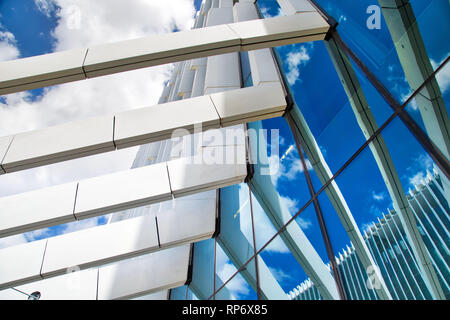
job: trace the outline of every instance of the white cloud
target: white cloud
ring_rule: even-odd
[[[21,234],[17,234],[19,235],[15,235],[3,238],[0,239],[0,249],[16,245],[22,244],[28,242],[28,241],[25,235]]]
[[[58,24],[53,33],[57,41],[56,50],[62,50],[93,45],[142,37],[150,34],[171,32],[176,28],[180,30],[190,29],[193,25],[195,9],[193,5],[193,1],[185,0],[158,1],[138,0],[123,1],[119,0],[99,0],[95,1],[87,0],[53,0],[61,8],[57,15],[60,19]]]
[[[293,277],[282,270],[283,269],[269,267],[269,269],[272,274],[279,283],[284,281],[293,279]]]
[[[381,201],[385,199],[386,195],[386,193],[382,191],[382,192],[377,193],[374,191],[372,191],[372,198],[376,201]]]
[[[105,218],[100,216],[101,217],[96,217],[78,221],[66,224],[63,233],[68,233],[94,227],[99,225],[100,224],[104,223]]]
[[[416,174],[409,178],[409,182],[412,186],[419,185],[420,185],[425,178],[425,176],[424,172],[417,172]]]
[[[286,74],[287,79],[290,85],[294,85],[296,81],[300,80],[299,75],[300,77],[300,66],[305,64],[311,59],[308,51],[305,46],[301,46],[299,50],[291,51],[287,54],[285,61],[288,67],[288,71]]]
[[[426,170],[431,170],[433,166],[433,161],[430,156],[424,153],[421,153],[411,161],[411,165],[406,169],[410,174],[406,177],[410,185],[413,187],[417,184],[421,184],[423,180],[426,176]]]
[[[280,16],[284,16],[286,15],[282,10],[281,8],[278,8],[277,13],[275,15],[271,15],[269,12],[269,8],[262,6],[260,6],[260,11],[263,18],[271,18]]]
[[[435,76],[439,86],[442,94],[445,94],[450,88],[450,65],[447,63]],[[407,110],[410,112],[420,110],[416,99],[413,99],[407,107]],[[410,96],[413,92],[409,87],[408,90],[401,94],[401,102],[406,101]],[[437,69],[445,60],[448,55],[445,58],[439,62],[432,59],[430,59],[433,69]],[[406,77],[405,80],[406,83]]]
[[[261,248],[277,231],[269,219],[257,200],[254,197],[252,201],[253,207],[253,213],[255,225],[255,232],[257,248]],[[241,184],[239,189],[240,209],[239,213],[235,218],[240,218],[240,225],[242,233],[245,235],[250,244],[252,244],[253,240],[251,224],[250,206],[248,200],[248,188],[246,184]],[[281,208],[286,216],[291,216],[298,211],[298,204],[296,200],[284,196],[280,196],[280,202]],[[279,235],[264,249],[265,252],[288,253],[290,252]],[[308,220],[300,217],[295,220],[303,230],[307,229],[313,224]]]
[[[277,155],[271,155],[269,158],[269,165],[271,176],[271,180],[275,187],[277,186],[279,181],[285,180],[292,181],[296,179],[299,174],[303,173],[303,167],[300,159],[294,156],[295,153],[290,152],[281,158]],[[308,158],[305,160],[308,170],[312,170],[312,166]]]
[[[373,221],[370,222],[362,224],[361,228],[362,234],[363,234],[371,229],[373,225]]]
[[[255,225],[256,244],[258,249],[262,247],[276,232],[275,228],[258,202],[254,197],[252,201],[253,209],[253,213]],[[238,216],[235,217],[240,219],[241,232],[245,235],[251,245],[253,242],[251,217],[250,210],[250,206],[248,200],[248,186],[242,183],[239,187],[239,196],[241,209]],[[265,250],[274,252],[283,253],[289,252],[287,248],[282,241],[280,237],[276,237],[272,242]],[[286,203],[290,201],[286,201]]]
[[[338,22],[341,23],[347,21],[347,17],[346,16],[341,14],[339,17]]]
[[[450,88],[450,65],[447,63],[436,75],[436,80],[438,81],[442,94],[446,93]],[[439,63],[431,59],[431,62],[434,69],[437,69],[444,61],[448,54],[447,54],[445,58],[441,61]]]
[[[55,1],[53,0],[34,0],[34,2],[39,11],[48,17],[52,16],[51,15],[56,9]]]
[[[372,204],[371,206],[370,204],[369,210],[369,214],[374,217],[377,217],[381,215],[383,211],[382,209],[381,209],[377,206]]]
[[[220,279],[225,282],[235,273],[237,269],[230,261],[225,253],[220,246],[217,246],[216,265],[216,272]],[[227,283],[226,287],[231,293],[234,297],[239,298],[242,296],[246,296],[250,292],[250,288],[248,284],[240,274],[238,274],[228,283]]]
[[[15,38],[13,34],[7,31],[2,31],[0,30],[0,61],[4,61],[11,60],[18,58],[19,54],[19,51],[16,46],[16,42]],[[0,25],[0,29],[1,29],[1,23]]]
[[[312,222],[309,220],[305,219],[301,217],[298,217],[295,219],[298,224],[302,230],[306,230],[310,228],[312,226]]]
[[[32,99],[29,92],[5,95],[0,103],[0,136],[42,128],[89,117],[111,114],[125,110],[156,104],[162,91],[164,82],[168,80],[173,66],[168,65],[154,67],[45,88],[41,97]],[[188,29],[192,26],[195,9],[191,0],[156,1],[140,0],[121,1],[117,0],[78,0],[36,0],[35,4],[39,10],[48,16],[56,15],[58,24],[52,32],[54,39],[54,51],[81,48],[104,43],[125,40],[157,33],[171,33],[175,28],[181,30]],[[0,181],[0,196],[9,195],[43,187],[105,174],[130,168],[137,148],[131,148],[4,175]],[[19,57],[14,35],[6,31],[0,31],[0,61]],[[66,231],[93,225],[93,220],[68,226]]]

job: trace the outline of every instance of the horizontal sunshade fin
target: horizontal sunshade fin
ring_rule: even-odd
[[[199,192],[205,188],[210,189],[220,188],[229,185],[237,184],[245,179],[247,173],[246,164],[246,152],[245,145],[239,145],[237,146],[228,146],[208,147],[202,148],[201,156],[189,158],[182,158],[167,162],[170,179],[171,187],[174,197],[186,195]]]
[[[234,47],[232,51],[238,51],[241,42],[237,35],[226,25],[219,25],[211,27],[195,29],[167,34],[152,35],[148,37],[107,44],[90,48],[85,62],[84,67],[88,77],[90,72],[96,70],[127,65],[131,66],[136,63],[149,62],[155,60],[195,53],[198,53],[200,57],[207,55],[208,50],[220,49],[224,48],[224,52],[217,52],[217,54],[227,52],[226,47]]]
[[[76,192],[78,183],[73,183],[65,184],[36,190],[0,198],[0,236],[3,237],[43,228],[74,221],[75,217],[73,213]]]
[[[284,94],[279,83],[255,87],[251,87],[239,89],[142,108],[119,113],[114,116],[97,117],[47,128],[0,138],[0,159],[3,172],[12,172],[110,151],[114,150],[171,138],[173,132],[177,129],[185,129],[184,134],[192,133],[196,125],[200,124],[203,131],[211,129],[275,117],[282,115],[286,107],[286,102]]]
[[[133,298],[140,295],[151,293],[184,285],[187,281],[190,255],[190,245],[184,245],[178,247],[160,251],[149,255],[142,256],[132,260],[127,260],[120,263],[107,266],[99,269],[98,300],[125,299]]]
[[[93,178],[81,181],[79,183],[74,214],[79,219],[89,217],[140,206],[171,199],[172,198],[168,175],[167,172],[166,163],[159,163],[157,164]]]
[[[245,90],[233,90],[211,94],[211,98],[218,113],[222,123],[233,122],[236,124],[237,119],[252,119],[252,117],[257,117],[261,115],[280,112],[284,112],[286,105],[286,101],[281,84],[277,82],[277,83],[245,88]]]
[[[108,263],[133,256],[139,253],[155,251],[159,248],[157,232],[156,221],[153,216],[149,215],[95,227],[50,238],[48,240],[41,270],[41,276],[45,278],[64,273],[69,267],[77,266],[81,269],[86,269],[95,266]]]
[[[16,60],[0,62],[0,94],[6,94],[93,77],[180,61],[204,57],[243,50],[250,50],[324,39],[329,27],[326,21],[316,12],[308,12],[300,15],[288,16],[247,21],[201,28],[161,35],[154,35],[143,38],[96,46],[87,49],[71,50]]]
[[[91,228],[17,246],[10,247],[0,250],[0,256],[3,262],[0,267],[0,288],[6,288],[12,285],[22,284],[42,278],[49,278],[64,274],[76,265],[79,270],[91,268],[158,251],[166,248],[188,244],[210,238],[214,234],[216,225],[216,208],[214,199],[207,200],[196,200],[197,210],[193,207],[185,210],[169,210],[159,213],[158,218],[151,214]],[[24,267],[18,268],[13,261],[23,260]],[[183,230],[179,234],[173,232],[178,230]],[[178,204],[184,206],[187,202]]]
[[[83,69],[83,62],[86,55],[87,49],[79,49],[75,50],[63,51],[47,54],[15,60],[0,62],[0,94],[5,94],[23,91],[36,88],[57,84],[85,79],[86,78]]]
[[[3,160],[5,155],[8,150],[13,139],[13,136],[6,136],[4,137],[0,137],[0,164],[1,164]],[[0,165],[0,175],[4,173],[5,173],[4,169]]]
[[[6,197],[0,198],[0,237],[2,237],[43,228],[80,219],[83,219],[172,199],[171,198],[219,188],[243,182],[247,174],[245,146],[238,146],[236,150],[227,150],[233,147],[226,147],[228,154],[224,153],[224,146],[202,148],[200,153],[193,157],[179,159],[84,180],[76,183],[61,185]],[[232,156],[231,160],[212,159],[210,155],[219,153]],[[208,162],[212,160],[216,163]]]
[[[318,12],[310,12],[299,15],[283,16],[267,19],[262,19],[252,20],[231,24],[228,26],[240,37],[242,46],[273,41],[279,41],[287,39],[298,39],[298,38],[327,33],[329,29],[329,25]]]
[[[7,172],[11,172],[53,163],[98,153],[111,151],[115,149],[113,140],[114,116],[102,116],[63,124],[43,129],[16,134],[2,162],[3,169]]]
[[[47,242],[47,240],[39,240],[32,242],[18,245],[5,248],[0,250],[0,261],[2,262],[0,265],[0,288],[7,288],[33,281],[39,280],[41,279],[40,272]]]
[[[185,129],[192,133],[194,130],[194,124],[201,123],[203,128],[216,128],[220,127],[220,120],[215,108],[209,96],[202,96],[184,100],[172,102],[145,108],[137,109],[116,114],[115,131],[115,143],[119,149],[123,145],[129,145],[136,141],[148,141],[153,138],[163,137],[168,140],[176,129]]]
[[[184,284],[187,280],[191,244],[181,246],[147,254],[138,257],[117,262],[108,266],[80,271],[75,267],[69,268],[66,273],[59,276],[42,279],[17,286],[16,289],[25,292],[31,292],[38,291],[42,293],[40,300],[85,300],[108,299],[122,299],[145,296],[150,293],[156,294],[165,292],[167,298],[167,290]],[[0,290],[0,300],[12,300],[23,299],[23,294],[10,289]],[[116,274],[128,273],[121,281],[117,281]],[[166,268],[175,263],[178,268]],[[160,298],[165,298],[163,293]],[[128,276],[133,273],[133,277]]]

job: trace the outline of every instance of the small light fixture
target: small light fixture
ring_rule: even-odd
[[[28,296],[28,300],[39,300],[41,296],[41,293],[38,291],[36,291],[32,293]]]

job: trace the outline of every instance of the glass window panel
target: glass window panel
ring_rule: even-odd
[[[379,267],[387,287],[395,299],[421,299],[427,294],[427,290],[422,280],[417,266],[408,262],[412,257],[411,252],[407,258],[404,254],[396,254],[395,247],[400,239],[407,241],[405,234],[397,231],[396,228],[403,229],[394,208],[393,201],[380,173],[374,158],[369,148],[366,148],[336,180],[360,231],[363,235],[372,257]],[[385,252],[384,259],[382,262],[379,255]]]
[[[327,194],[324,192],[319,195],[318,199],[322,212],[333,252],[334,257],[345,294],[348,300],[362,299],[366,300],[378,299],[372,288],[368,288],[367,283],[367,274],[364,267],[359,260],[351,244],[350,239],[329,199]],[[358,295],[355,291],[356,289],[355,285],[357,285]],[[326,261],[329,263],[328,255]],[[349,249],[351,253],[348,254]]]
[[[449,128],[450,124],[448,116],[448,110],[450,102],[450,92],[446,73],[450,70],[450,64],[447,63],[436,75],[435,79],[431,80],[424,89],[417,93],[410,103],[405,108],[406,112],[410,115],[423,131],[447,158],[449,158],[450,146]]]
[[[172,300],[198,300],[198,299],[193,291],[186,285],[184,285],[179,287],[171,289],[169,299]]]
[[[241,70],[243,83],[243,87],[249,87],[253,86],[253,82],[252,79],[250,66],[248,53],[249,52],[245,51],[239,53],[240,57],[241,65]]]
[[[442,39],[450,39],[450,9],[448,1],[416,0],[410,0],[410,1],[425,48],[433,68],[434,69],[449,55],[450,49],[450,44],[446,41],[442,41]]]
[[[257,298],[256,292],[252,288],[247,282],[241,273],[234,274],[237,270],[236,266],[232,263],[226,254],[218,244],[216,249],[217,254],[216,267],[217,278],[216,283],[216,300],[223,300],[229,298],[236,300],[256,300]],[[225,283],[227,284],[222,289],[218,290]],[[250,262],[248,266],[249,267],[254,262]]]
[[[295,199],[296,205],[303,205],[310,198],[305,178],[303,173],[303,169],[294,138],[290,129],[285,119],[281,118],[275,118],[262,121],[262,127],[267,133],[267,154],[269,158],[269,164],[271,168],[271,180],[275,188],[278,192],[283,201],[289,201]],[[278,140],[276,138],[278,133]]]
[[[317,3],[329,14],[336,19],[339,24],[337,29],[342,38],[345,42],[371,70],[387,88],[397,88],[391,93],[399,100],[403,100],[405,93],[409,92],[409,85],[405,82],[398,79],[404,79],[404,74],[396,52],[392,38],[380,9],[376,1],[367,0],[355,1],[350,0],[338,1],[317,0]]]
[[[444,293],[449,297],[450,274],[449,270],[450,261],[447,254],[450,246],[449,230],[448,181],[445,176],[434,163],[431,158],[414,138],[400,120],[396,119],[382,132],[392,156],[393,161],[399,174],[402,185],[407,195],[408,202],[413,212],[424,243],[426,247]]]
[[[283,69],[289,81],[290,74],[297,72],[297,78],[291,81],[290,86],[297,105],[314,137],[325,160],[332,173],[336,172],[353,154],[365,141],[364,134],[357,120],[347,95],[326,49],[323,43],[315,43],[292,46],[287,46],[276,48],[283,63]],[[356,77],[359,81],[361,90],[373,115],[373,120],[381,125],[393,112],[377,91],[360,71],[354,67]],[[305,60],[292,67],[292,59],[302,59],[303,55]]]
[[[408,242],[399,218],[393,207],[393,202],[382,178],[375,160],[370,149],[366,148],[335,181],[338,185],[357,224],[359,229],[364,235],[365,241],[369,248],[384,277],[386,284],[395,299],[427,299],[431,297],[420,274],[418,266],[414,260],[411,247]],[[433,165],[431,160],[417,142],[403,125],[399,119],[395,119],[384,131],[383,135],[402,184],[408,200],[415,214],[423,218],[422,235],[426,234],[426,225],[435,238],[440,238],[441,242],[434,242],[424,237],[425,246],[434,246],[430,252],[432,258],[434,249],[437,263],[442,267],[441,280],[442,284],[448,271],[448,263],[445,258],[438,258],[448,247],[444,240],[448,230],[448,222],[447,205],[443,190],[442,182],[435,169],[432,175]],[[416,189],[418,183],[420,192],[410,191]],[[430,215],[422,213],[429,211]]]
[[[279,234],[261,253],[260,257],[265,263],[272,275],[284,291],[291,296],[291,298],[298,300],[302,300],[302,295],[299,296],[301,290],[299,288],[304,281],[309,278],[297,261],[292,253],[288,250],[281,249],[279,244],[284,243]],[[319,296],[317,293],[317,299]]]
[[[325,245],[323,240],[322,235],[319,224],[317,218],[315,209],[313,204],[311,204],[295,218],[295,221],[304,233],[308,239],[323,261],[326,263],[329,261]],[[293,216],[296,212],[292,212]]]
[[[267,18],[274,17],[280,15],[286,15],[282,11],[277,1],[269,0],[259,0],[259,1],[255,3],[259,9],[260,13],[263,18]]]

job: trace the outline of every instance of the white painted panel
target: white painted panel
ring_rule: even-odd
[[[167,34],[153,35],[148,37],[130,40],[97,46],[89,49],[84,66],[88,77],[129,70],[161,64],[205,56],[210,52],[216,54],[234,51],[239,48],[240,40],[226,25],[221,26],[217,26],[206,29],[202,28]],[[233,46],[236,47],[230,51]],[[102,71],[102,69],[110,69]]]
[[[76,267],[83,269],[119,260],[127,257],[152,251],[158,248],[158,241],[156,223],[154,216],[148,215],[74,232],[51,238],[48,241],[47,247],[42,268],[42,276],[44,277],[57,275],[66,273],[68,269]]]
[[[277,0],[281,8],[285,14],[290,15],[303,12],[315,12],[316,10],[309,2],[308,0]]]
[[[13,136],[3,136],[5,137],[0,137],[0,165],[6,154],[13,139]],[[0,168],[0,175],[4,173],[5,173],[1,165]]]
[[[283,90],[279,82],[261,87],[250,87],[242,89],[212,94],[211,98],[220,116],[222,125],[229,125],[237,123],[242,123],[244,118],[246,122],[256,121],[261,119],[274,117],[274,113],[278,115],[283,113],[286,107],[286,102]]]
[[[216,88],[220,88],[223,92],[223,88],[233,89],[237,89],[241,87],[240,68],[239,53],[230,53],[228,54],[208,57],[207,64],[205,82],[204,86],[206,95],[207,94],[211,93],[210,90]]]
[[[63,83],[69,81],[81,80],[85,78],[82,67],[83,61],[85,57],[87,49],[70,50],[58,52],[9,61],[0,62],[0,95],[15,92],[22,91],[43,86],[40,82],[50,81],[58,78],[57,83]]]
[[[324,34],[312,39],[323,39],[325,33],[329,30],[330,26],[328,24],[320,14],[316,12],[309,12],[298,15],[275,17],[276,18],[261,19],[231,24],[227,25],[240,36],[243,46],[265,42],[264,48],[268,46],[267,42],[273,42],[275,43],[270,45],[276,45],[278,43],[283,43],[282,39],[296,38],[320,34]],[[296,41],[290,40],[290,43],[299,42],[298,40]],[[251,45],[249,48],[253,48]]]
[[[182,158],[168,162],[168,167],[171,186],[174,197],[218,188],[242,182],[245,178],[247,173],[245,154],[245,146],[228,146],[226,147],[213,147],[203,148],[202,153],[196,157],[188,158]]]
[[[241,145],[245,145],[246,141],[246,132],[245,125],[241,124],[218,129],[208,130],[202,133],[202,139],[199,144],[199,148],[207,147],[220,146],[226,146]]]
[[[191,60],[190,65],[191,63],[191,69],[196,69],[200,66],[206,66],[207,60],[207,58],[197,58],[199,59],[195,59]]]
[[[202,96],[204,93],[204,84],[206,72],[206,58],[205,60],[205,65],[199,65],[197,66],[193,83],[192,92],[191,96],[194,97],[198,96]]]
[[[135,298],[131,299],[134,300],[168,300],[169,294],[169,290],[164,290],[149,294],[148,294]]]
[[[227,7],[229,8],[211,8],[208,13],[207,17],[206,26],[208,27],[227,24],[233,22],[233,11],[231,7]]]
[[[41,240],[0,249],[0,289],[8,288],[19,284],[41,279],[40,272],[47,240]]]
[[[53,225],[65,223],[76,220],[73,214],[77,185],[77,183],[70,183],[18,194],[0,198],[0,237],[11,235],[47,227]]]
[[[123,112],[116,115],[115,130],[115,142],[118,148],[122,148],[131,146],[170,138],[175,129],[185,129],[193,132],[195,123],[201,123],[204,128],[210,128],[219,127],[219,118],[217,113],[211,100],[208,96],[197,97],[139,109]]]
[[[97,279],[98,269],[89,270],[71,272],[63,276],[37,281],[16,287],[19,290],[28,294],[38,291],[41,295],[39,300],[95,300],[97,295]],[[26,300],[28,296],[11,289],[8,289],[0,291],[0,300]]]
[[[173,200],[167,205],[156,215],[157,219],[160,243],[161,247],[171,246],[189,240],[193,240],[197,241],[209,238],[215,233],[216,219],[216,199],[193,199],[179,198]]]
[[[189,94],[189,97],[192,90],[193,82],[195,74],[195,70],[191,70],[190,65],[189,63],[185,63],[181,81],[180,80],[180,85],[178,89],[178,95],[183,97],[185,100]]]
[[[219,0],[219,7],[222,8],[227,7],[231,7],[229,8],[233,7],[233,0]]]
[[[96,117],[33,131],[22,133],[15,135],[10,147],[3,161],[3,167],[6,172],[10,172],[71,159],[92,154],[114,150],[113,137],[113,116],[105,116],[103,117]]]
[[[247,20],[259,19],[258,14],[256,7],[253,3],[243,3],[239,2],[233,7],[234,17],[234,21],[236,22],[249,21]]]
[[[77,218],[112,212],[165,200],[171,199],[171,194],[167,170],[165,162],[153,165],[116,173],[80,181],[79,184],[75,209],[75,214]]]
[[[250,51],[248,52],[250,67],[251,67],[253,84],[254,86],[258,86],[265,83],[270,82],[279,82],[280,80],[275,62],[270,50],[271,49],[261,49],[259,50]]]
[[[101,268],[99,272],[98,299],[102,300],[131,298],[155,292],[180,286],[186,282],[189,262],[190,250],[190,244],[178,247],[164,250],[112,265]]]

